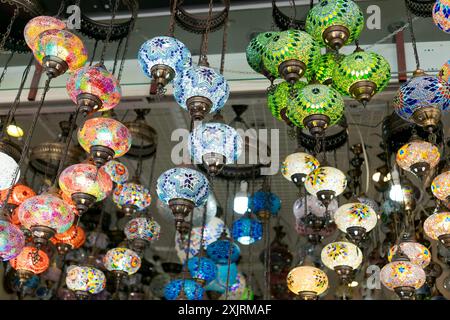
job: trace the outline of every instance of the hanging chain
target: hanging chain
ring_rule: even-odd
[[[293,13],[291,17],[290,26],[288,27],[293,28],[295,27],[295,23],[297,14],[295,0],[289,0],[290,6],[292,10],[293,8]]]
[[[10,21],[4,34],[0,43],[0,48],[3,50],[5,50],[4,46],[5,46],[6,41],[10,34],[12,27],[13,24],[19,12],[19,8],[16,6],[12,17]]]
[[[92,56],[90,61],[89,66],[92,66],[93,62],[94,61],[97,49],[99,40],[96,40],[94,44],[94,46]]]
[[[220,74],[222,74],[222,76],[224,72],[225,58],[227,49],[228,37],[228,28],[229,10],[225,18],[223,31],[222,50],[221,55]]]
[[[120,82],[123,71],[126,56],[128,49],[129,40],[131,33],[134,28],[136,19],[136,14],[135,12],[131,20],[129,28],[128,33],[125,40],[124,48],[123,52],[119,69],[117,79]]]
[[[121,38],[118,43],[117,46],[115,55],[114,60],[113,68],[112,70],[112,74],[115,74],[118,61],[118,58],[121,47],[122,46],[123,38]]]
[[[6,74],[9,64],[12,59],[14,55],[14,51],[12,51],[7,60],[5,64],[2,72],[0,76],[0,86],[2,82],[4,77]]]
[[[414,54],[416,65],[416,69],[420,69],[420,64],[418,52],[417,47],[416,39],[413,27],[412,16],[410,11],[406,5],[407,20],[408,20],[412,44],[414,52]],[[405,1],[405,6],[406,4],[406,0]]]
[[[201,50],[200,55],[200,64],[204,64],[206,65],[208,64],[207,60],[208,44],[208,37],[210,29],[211,21],[212,14],[213,0],[209,0],[209,8],[208,15],[205,32],[203,35]]]
[[[103,64],[104,62],[104,56],[106,52],[106,49],[110,41],[110,40],[112,33],[113,28],[113,24],[115,17],[117,11],[119,6],[120,0],[115,0],[114,6],[112,11],[112,15],[110,21],[109,28],[106,39],[105,38],[104,46],[103,46],[100,60],[100,64]]]
[[[55,17],[58,18],[62,17],[62,15],[66,6],[66,0],[61,0],[61,3],[57,13]]]
[[[168,34],[169,37],[174,37],[175,23],[175,16],[177,8],[177,0],[172,0],[172,4],[170,21],[169,25]]]

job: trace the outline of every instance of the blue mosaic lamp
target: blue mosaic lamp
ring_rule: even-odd
[[[230,90],[227,82],[224,77],[213,69],[205,65],[200,65],[197,67],[187,68],[174,82],[174,96],[176,101],[183,109],[188,110],[191,116],[194,121],[202,121],[207,114],[216,112],[223,108],[228,98]]]
[[[192,278],[202,285],[204,285],[210,282],[216,278],[217,274],[217,267],[214,261],[204,255],[202,250],[199,256],[193,257],[188,260],[187,265],[189,271]]]
[[[435,128],[438,124],[441,118],[441,113],[448,110],[450,105],[450,85],[444,81],[435,76],[426,75],[422,70],[415,70],[413,78],[400,87],[394,99],[393,104],[396,113],[403,119],[407,121],[412,122],[424,128]]]
[[[228,283],[229,290],[237,282],[238,278],[238,269],[236,263],[231,263],[229,267],[228,264],[217,264],[217,274],[215,279],[205,286],[205,290],[210,291],[215,291],[221,293],[225,293],[227,284]]]
[[[262,239],[263,230],[262,223],[258,220],[251,217],[250,215],[246,214],[241,218],[235,221],[234,222],[232,228],[232,235],[235,240],[244,245],[249,245],[253,243]]]
[[[197,163],[202,163],[210,175],[217,175],[223,168],[225,164],[232,164],[238,159],[242,151],[243,140],[235,129],[221,122],[208,122],[200,125],[194,128],[189,137],[189,141],[188,148],[192,158]]]
[[[195,281],[191,279],[177,279],[172,281],[167,284],[164,290],[164,297],[168,300],[202,300],[204,292],[203,288],[200,284]]]
[[[209,258],[210,258],[218,264],[228,264],[229,256],[232,263],[236,262],[239,258],[240,254],[240,249],[238,245],[233,241],[227,237],[225,232],[223,232],[219,239],[208,245],[206,249],[206,252]]]
[[[275,194],[268,191],[261,190],[254,193],[250,198],[249,202],[251,211],[257,215],[260,219],[264,221],[270,218],[270,216],[276,216],[281,208],[281,201],[279,197]]]
[[[209,183],[206,177],[198,171],[187,167],[176,167],[168,170],[161,174],[157,181],[156,191],[158,196],[161,201],[169,205],[175,218],[176,228],[179,232],[182,228],[182,225],[185,217],[193,211],[194,207],[198,207],[203,205],[206,203],[209,193]]]
[[[160,89],[164,87],[174,79],[178,77],[186,68],[190,68],[192,65],[192,59],[191,54],[187,47],[181,42],[173,37],[163,36],[158,36],[143,43],[138,53],[138,62],[145,75],[146,75],[154,80]]]

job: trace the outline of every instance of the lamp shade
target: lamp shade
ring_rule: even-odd
[[[253,243],[262,239],[263,229],[262,224],[260,221],[249,216],[245,216],[233,222],[232,233],[233,238],[240,243],[244,245],[249,245]]]
[[[426,235],[432,239],[437,241],[441,237],[450,234],[450,212],[439,212],[433,214],[426,219],[423,227]]]
[[[381,281],[386,288],[393,291],[395,288],[404,287],[412,287],[416,289],[420,288],[425,282],[426,276],[424,270],[420,267],[411,262],[407,261],[394,261],[384,266],[381,270],[380,277]]]
[[[446,0],[437,0],[433,8],[432,14],[433,20],[436,26],[441,30],[447,33],[450,33],[450,23],[449,19],[450,13],[450,1]]]
[[[121,96],[121,89],[119,81],[115,78],[113,74],[109,72],[103,64],[96,64],[98,65],[84,67],[77,70],[74,73],[69,79],[66,86],[68,92],[71,99],[74,103],[78,104],[79,100],[80,99],[86,96],[94,96],[98,104],[96,108],[93,108],[93,111],[101,112],[109,110],[115,107],[120,102]]]
[[[38,44],[37,40],[39,35],[43,32],[49,30],[55,29],[56,30],[61,30],[66,28],[66,24],[62,21],[54,17],[50,16],[37,16],[28,21],[29,22],[25,25],[24,32],[24,37],[25,41],[28,46],[33,52],[37,50]]]
[[[287,280],[287,285],[290,291],[296,294],[303,292],[311,292],[315,294],[315,295],[319,295],[326,291],[328,287],[328,278],[325,272],[317,268],[308,266],[300,266],[293,269],[288,273]]]
[[[92,267],[84,266],[72,265],[67,268],[66,285],[70,290],[75,291],[87,292],[91,294],[96,294],[101,292],[105,288],[106,284],[106,279],[104,273],[98,269]]]
[[[431,190],[434,196],[440,200],[444,201],[448,200],[447,199],[450,195],[450,171],[446,171],[436,176],[432,182],[431,186]]]
[[[198,257],[193,257],[189,259],[187,263],[190,274],[193,279],[204,283],[208,283],[215,279],[217,275],[217,268],[215,262],[211,259],[207,257],[202,256]]]
[[[115,119],[99,117],[97,118],[93,118],[86,120],[83,126],[78,130],[78,140],[82,148],[87,152],[91,152],[93,146],[101,146],[109,148],[113,151],[113,157],[116,158],[123,156],[131,148],[131,135],[127,127]]]
[[[68,230],[62,233],[58,233],[53,236],[54,237],[50,239],[52,243],[56,245],[59,244],[65,244],[71,246],[69,247],[73,249],[77,249],[79,248],[85,243],[86,239],[86,234],[83,228],[79,226],[72,225]]]
[[[326,215],[327,209],[317,197],[308,194],[305,202],[305,197],[298,198],[294,203],[293,208],[293,213],[295,217],[297,231],[301,233],[305,231],[305,221],[306,216],[310,213],[319,218],[324,218]],[[331,218],[333,218],[335,212],[338,208],[338,204],[336,199],[333,199],[328,206],[328,212]]]
[[[301,152],[297,152],[287,156],[283,162],[281,166],[281,172],[284,177],[289,180],[295,183],[304,182],[307,176],[312,172],[318,168],[320,164],[318,160],[313,156],[306,153]]]
[[[157,222],[151,219],[144,217],[139,217],[130,220],[126,225],[124,229],[124,232],[128,240],[132,240],[141,239],[147,241],[151,241],[159,239],[161,227]]]
[[[25,237],[22,231],[15,225],[3,219],[0,219],[0,257],[3,261],[7,261],[19,255],[25,245]]]
[[[72,208],[61,199],[51,194],[42,194],[30,198],[24,201],[19,207],[19,219],[21,223],[25,228],[30,229],[37,226],[43,226],[52,229],[57,233],[62,233],[66,231],[71,227],[74,220],[75,214]]]
[[[337,226],[341,231],[346,232],[348,228],[355,227],[360,227],[364,228],[367,232],[371,230],[376,226],[377,222],[377,215],[375,211],[370,207],[361,203],[349,203],[343,205],[339,207],[335,213],[334,219]]]
[[[0,190],[8,189],[12,186],[17,183],[20,177],[20,170],[16,161],[12,157],[5,153],[0,152],[0,163],[2,163],[2,171],[0,175]]]
[[[204,161],[204,156],[213,153],[222,156],[225,164],[232,164],[238,159],[242,151],[242,139],[238,132],[234,128],[222,123],[208,122],[210,123],[204,123],[196,126],[189,136],[189,140],[188,149],[191,156],[195,163],[202,164]]]
[[[233,242],[228,239],[219,239],[207,246],[207,255],[217,263],[220,264],[227,264],[231,253],[231,257],[230,259],[232,263],[236,262],[239,258],[240,254],[240,249],[238,245],[234,242]]]
[[[305,183],[305,187],[307,191],[311,194],[316,196],[321,200],[321,192],[326,191],[330,191],[334,193],[334,197],[336,197],[344,192],[347,184],[347,180],[344,173],[338,169],[331,167],[326,166],[324,167],[320,167],[311,172],[307,177]]]
[[[388,253],[388,262],[392,262],[393,258],[397,252],[399,247],[401,248],[401,252],[409,258],[412,263],[417,265],[422,268],[426,267],[430,264],[431,260],[431,253],[429,249],[423,245],[414,241],[399,242],[401,243],[399,245],[395,245],[391,247]]]
[[[113,182],[117,184],[123,184],[128,180],[129,176],[129,172],[126,166],[120,162],[116,160],[109,160],[103,167],[102,165],[102,170],[104,170],[110,177],[112,181]]]
[[[58,58],[66,63],[68,68],[67,72],[73,72],[84,66],[88,58],[86,49],[81,39],[69,31],[53,29],[51,30],[47,30],[39,34],[37,41],[37,48],[34,52],[36,58],[41,65],[45,57],[53,56]]]
[[[283,114],[283,112],[287,111],[287,107],[292,99],[292,92],[296,92],[300,90],[308,84],[302,81],[298,81],[294,84],[291,84],[285,81],[281,82],[281,83],[274,85],[274,88],[268,91],[267,98],[267,103],[268,107],[272,114],[276,119],[284,121],[286,117]],[[297,103],[297,100],[292,101]]]
[[[108,174],[101,169],[98,169],[93,165],[85,163],[81,163],[70,166],[63,170],[59,178],[59,185],[63,193],[70,197],[76,193],[86,193],[94,197],[98,201],[100,201],[107,197],[111,192],[112,188],[112,181]]]
[[[337,267],[347,266],[355,270],[361,265],[363,259],[363,255],[361,251],[357,246],[349,242],[339,241],[327,244],[321,251],[321,259],[324,265],[329,268],[333,270]]]
[[[29,187],[23,184],[16,184],[12,189],[8,200],[7,203],[12,205],[17,206],[24,202],[27,199],[32,197],[36,195],[36,193]],[[3,204],[3,203],[8,195],[9,191],[9,189],[4,190],[0,191],[0,208]]]
[[[184,299],[191,300],[202,300],[204,292],[202,286],[193,280],[188,279],[182,280],[184,279],[176,279],[178,280],[173,280],[167,284],[164,290],[164,297],[168,300],[177,300],[177,299],[183,291],[185,296]]]
[[[160,200],[167,204],[173,199],[184,199],[193,202],[196,207],[203,205],[207,200],[209,192],[209,185],[208,181],[204,175],[198,171],[190,168],[177,167],[166,171],[158,178],[156,190]]]
[[[342,60],[345,56],[345,55],[331,51],[321,55],[317,62],[315,66],[314,73],[315,80],[322,84],[327,85],[331,85],[333,82],[333,78],[334,72],[338,65]],[[311,77],[307,80],[312,80]]]
[[[265,53],[267,46],[270,42],[272,40],[273,36],[277,34],[277,32],[264,32],[259,34],[251,40],[246,49],[246,56],[247,62],[252,69],[256,72],[262,74],[266,76],[274,76],[276,75],[271,75],[267,73],[263,64],[262,59],[264,53]]]
[[[279,197],[275,194],[271,192],[261,190],[256,192],[251,196],[249,200],[249,204],[251,211],[260,217],[260,214],[264,215],[268,213],[272,216],[276,216],[281,208],[281,201]]]
[[[141,68],[145,75],[153,79],[153,72],[158,65],[166,66],[171,69],[171,78],[179,76],[186,68],[190,68],[192,65],[192,59],[191,54],[187,47],[180,41],[173,37],[159,36],[151,39],[143,43],[138,52],[138,61]]]
[[[401,147],[397,152],[396,160],[398,165],[403,169],[407,171],[416,173],[421,174],[423,168],[429,168],[425,171],[428,171],[438,165],[440,157],[439,149],[434,144],[424,141],[416,140],[408,143]]]
[[[110,271],[119,271],[124,272],[129,275],[136,273],[139,269],[141,265],[141,260],[137,253],[129,249],[118,247],[120,248],[115,248],[108,250],[103,258],[103,263],[106,269]]]
[[[23,248],[19,255],[14,258],[10,260],[11,267],[18,271],[26,272],[34,274],[40,274],[47,270],[49,266],[49,259],[46,253],[33,247],[28,246]],[[36,249],[38,251],[36,254]]]
[[[113,201],[121,210],[123,206],[135,206],[140,212],[151,205],[151,197],[150,192],[147,188],[140,184],[130,182],[115,186],[113,194]]]
[[[323,46],[328,46],[333,49],[338,49],[344,45],[351,43],[358,38],[364,26],[364,17],[362,11],[356,3],[350,0],[322,0],[309,11],[306,21],[305,29],[317,42]],[[336,37],[336,32],[339,35]]]
[[[449,83],[450,79],[450,60],[448,60],[441,68],[438,75],[439,79],[442,81]]]

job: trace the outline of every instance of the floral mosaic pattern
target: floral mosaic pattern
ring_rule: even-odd
[[[398,151],[396,157],[397,164],[403,169],[411,172],[411,166],[418,163],[423,162],[428,163],[432,169],[439,163],[440,157],[439,149],[433,144],[426,141],[417,140],[408,143],[401,147]]]
[[[105,288],[106,284],[106,280],[105,276],[103,272],[95,268],[84,266],[70,265],[67,270],[66,284],[69,289],[73,291],[80,291],[87,292],[91,294],[96,294],[100,292]]]
[[[343,205],[337,209],[334,219],[336,224],[341,231],[346,232],[347,228],[352,227],[361,227],[365,228],[366,232],[370,231],[376,226],[378,218],[376,212],[370,207],[361,203],[349,203]]]
[[[450,79],[450,60],[448,60],[442,67],[439,72],[438,76],[440,80],[445,82],[449,83]]]
[[[333,52],[329,52],[320,56],[314,68],[314,76],[316,80],[320,83],[325,85],[329,85],[333,83],[333,79],[334,71],[345,56],[345,55]],[[308,80],[312,80],[311,73]]]
[[[411,262],[417,265],[422,268],[424,268],[428,266],[431,260],[431,253],[429,249],[423,245],[419,243],[415,242],[411,242],[401,242],[400,245],[401,251],[409,258]],[[388,255],[388,261],[391,262],[393,257],[394,257],[398,250],[399,245],[395,245],[390,248]]]
[[[147,188],[140,184],[130,182],[121,185],[117,185],[113,193],[113,200],[120,210],[124,205],[133,205],[137,207],[137,209],[141,211],[150,206],[151,202],[151,193]]]
[[[425,282],[426,275],[423,269],[416,265],[411,262],[405,261],[395,261],[397,262],[392,262],[384,266],[381,270],[380,277],[382,282],[384,286],[390,290],[394,290],[397,287],[405,286],[412,287],[416,289],[420,288]]]
[[[450,234],[450,212],[439,212],[433,214],[426,219],[424,223],[424,230],[427,236],[435,240],[438,240],[439,236],[444,235]]]
[[[120,248],[115,248],[108,250],[103,259],[103,263],[105,268],[110,271],[121,271],[125,272],[129,275],[136,273],[139,269],[141,265],[141,260],[137,253],[129,249],[118,247]]]
[[[302,152],[299,152],[288,155],[281,165],[281,172],[283,176],[290,181],[292,181],[292,176],[295,174],[300,174],[309,175],[310,173],[318,168],[320,164],[318,160],[313,156]]]
[[[434,196],[440,200],[445,201],[450,194],[450,171],[446,171],[436,176],[432,182],[431,186],[431,190]]]
[[[349,242],[338,241],[327,244],[321,251],[321,259],[325,266],[333,270],[335,267],[342,266],[347,266],[356,269],[361,265],[363,259],[363,255],[360,249],[355,245]]]
[[[328,190],[335,192],[335,196],[337,196],[344,192],[347,184],[347,180],[344,173],[338,169],[331,167],[319,167],[308,175],[306,179],[305,184],[306,189],[310,194],[315,195],[320,191]]]
[[[293,293],[298,294],[304,291],[314,292],[319,295],[326,291],[328,287],[328,278],[325,272],[317,268],[308,266],[301,266],[295,268],[290,271],[287,277],[287,286]]]

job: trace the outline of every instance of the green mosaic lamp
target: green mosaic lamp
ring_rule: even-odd
[[[269,90],[267,98],[268,107],[275,118],[279,120],[284,121],[290,124],[290,120],[286,117],[286,112],[288,104],[291,99],[292,92],[300,90],[308,84],[302,81],[298,81],[293,85],[289,84],[289,83],[285,81],[276,85],[275,85],[273,89]]]
[[[352,97],[364,105],[366,105],[375,94],[382,91],[388,84],[391,77],[391,68],[389,62],[382,56],[373,52],[367,52],[357,47],[354,53],[343,58],[334,71],[333,76],[333,87],[339,91],[342,95]]]
[[[310,10],[306,20],[305,30],[321,45],[329,47],[333,49],[338,50],[345,45],[350,43],[358,38],[364,26],[364,17],[362,12],[358,5],[353,0],[322,0]]]
[[[270,80],[273,81],[276,75],[270,74],[266,69],[263,64],[262,60],[262,56],[266,49],[268,44],[272,39],[274,35],[278,34],[278,32],[264,32],[259,34],[252,39],[246,49],[246,55],[247,61],[250,67],[256,72],[262,74]]]
[[[318,61],[314,68],[314,74],[310,73],[308,79],[310,82],[314,75],[315,80],[322,84],[327,85],[331,85],[333,82],[333,77],[334,71],[337,66],[340,62],[345,56],[345,55],[335,52],[329,52],[320,56]]]
[[[290,30],[280,32],[274,36],[267,45],[266,49],[263,53],[263,64],[270,74],[274,75],[278,78],[281,78],[290,83],[295,83],[307,73],[312,71],[313,68],[320,56],[320,46],[309,34],[303,31],[290,29]]]
[[[294,125],[301,128],[308,128],[309,132],[314,136],[318,136],[324,133],[327,128],[339,122],[344,113],[345,105],[341,94],[331,87],[320,84],[310,84],[295,92],[295,95],[287,107],[287,116]]]

